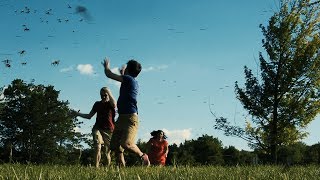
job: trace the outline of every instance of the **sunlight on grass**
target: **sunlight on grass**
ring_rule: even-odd
[[[80,179],[97,179],[112,180],[117,179],[121,180],[128,179],[136,179],[140,180],[147,179],[159,180],[176,179],[194,179],[198,180],[207,179],[261,179],[318,179],[320,174],[320,168],[316,166],[294,166],[290,167],[276,166],[242,166],[230,167],[212,166],[184,167],[145,167],[128,167],[120,169],[113,167],[104,167],[97,169],[92,167],[76,166],[43,165],[5,164],[0,165],[0,179]]]

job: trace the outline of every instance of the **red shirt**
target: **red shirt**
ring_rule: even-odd
[[[165,140],[160,141],[160,140],[153,138],[151,138],[148,142],[148,143],[150,147],[148,154],[149,159],[151,164],[154,165],[165,165],[166,159],[166,149],[168,145],[168,142]]]
[[[112,132],[114,129],[114,125],[115,109],[111,106],[112,105],[108,102],[97,101],[93,106],[91,111],[97,113],[96,120],[94,127],[95,128],[104,130],[108,130]]]

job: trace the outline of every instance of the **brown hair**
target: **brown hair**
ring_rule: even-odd
[[[155,137],[162,132],[163,134],[163,139],[167,139],[167,137],[164,132],[165,131],[159,130],[155,130],[150,133],[151,135],[151,136]]]
[[[127,66],[126,68],[129,75],[133,77],[137,77],[138,75],[141,71],[142,67],[140,63],[135,60],[132,59],[127,62]]]

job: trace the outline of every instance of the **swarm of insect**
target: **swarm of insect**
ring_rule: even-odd
[[[75,13],[78,14],[84,18],[82,19],[88,20],[86,21],[91,21],[92,19],[92,18],[87,8],[83,6],[77,6],[75,9]]]
[[[59,65],[60,61],[61,60],[55,60],[53,61],[52,61],[51,65],[55,66]]]
[[[25,54],[27,52],[24,50],[22,50],[18,52],[21,56]]]
[[[11,66],[10,62],[11,64],[11,60],[7,59],[6,59],[2,61],[5,65],[5,67],[10,68]]]

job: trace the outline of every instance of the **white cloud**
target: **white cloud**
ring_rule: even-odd
[[[0,90],[3,92],[0,92],[0,101],[4,100],[4,90],[8,88],[7,86],[4,86],[0,88]]]
[[[142,71],[145,72],[153,71],[155,68],[153,67],[149,67],[147,68],[143,68]]]
[[[172,130],[162,129],[165,133],[168,138],[169,145],[170,144],[174,144],[174,143],[178,145],[181,143],[184,143],[185,140],[190,140],[191,138],[191,133],[192,129],[190,128],[188,129],[176,130]]]
[[[168,65],[161,65],[159,66],[154,67],[152,66],[145,68],[142,69],[143,72],[160,71],[168,68]]]
[[[111,71],[116,74],[120,75],[119,68],[117,67],[113,68],[112,67]]]
[[[71,67],[70,65],[69,67],[61,69],[60,68],[60,72],[64,72],[63,73],[72,71],[73,69],[72,65]]]
[[[0,95],[0,100],[1,102],[4,98],[4,96],[2,92]]]
[[[77,66],[77,70],[81,73],[79,74],[89,75],[93,75],[94,73],[93,66],[90,64],[80,64]]]

